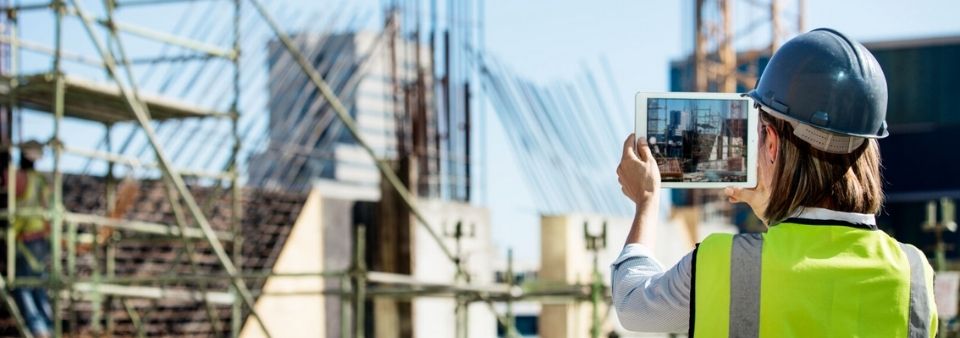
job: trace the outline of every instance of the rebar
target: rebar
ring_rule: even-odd
[[[309,77],[312,82],[333,108],[341,121],[353,137],[375,162],[379,170],[391,185],[398,193],[403,202],[422,225],[447,258],[452,262],[456,262],[456,258],[444,244],[439,236],[416,206],[409,191],[402,183],[394,171],[384,162],[378,159],[374,150],[364,141],[357,128],[355,122],[342,103],[322,77],[297,48],[286,33],[282,31],[263,6],[256,0],[250,0],[260,15],[268,24],[301,68]]]

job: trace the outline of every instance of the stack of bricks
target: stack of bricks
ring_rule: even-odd
[[[244,272],[263,272],[271,270],[288,236],[306,198],[305,194],[245,189],[242,194],[242,267]],[[224,269],[206,241],[202,239],[194,239],[197,273],[193,272],[180,238],[161,237],[127,231],[119,231],[115,245],[115,274],[119,277],[163,277],[196,275],[205,276],[225,276]],[[132,307],[142,319],[147,336],[162,337],[200,337],[225,336],[229,333],[231,309],[229,305],[215,305],[213,310],[218,318],[220,331],[215,331],[203,302],[186,300],[126,298],[126,305]],[[63,192],[65,208],[70,212],[99,215],[105,215],[105,181],[102,177],[65,175]],[[160,181],[140,181],[140,192],[135,202],[123,219],[175,225],[176,221],[167,197],[166,186]],[[219,232],[230,233],[232,194],[229,190],[206,186],[189,188],[212,227]],[[93,312],[92,302],[77,301],[72,304],[66,300],[61,307],[65,330],[87,336],[94,334],[90,323]],[[113,297],[105,304],[115,336],[136,336],[136,329],[120,298]],[[92,276],[95,259],[93,252],[77,257],[76,279],[88,279]],[[16,332],[11,319],[5,308],[0,308],[0,336],[15,336]],[[181,290],[200,291],[202,286],[198,281],[186,279],[163,286]],[[223,278],[207,283],[208,291],[229,292],[229,280]],[[258,294],[265,280],[261,279],[249,279],[246,284],[254,295]],[[101,274],[105,273],[104,255],[102,250],[97,261]],[[91,224],[80,224],[80,233],[91,233],[95,230]],[[187,213],[188,226],[198,228],[192,217]],[[232,242],[226,240],[223,245],[231,256]],[[153,287],[161,284],[147,283],[133,285]],[[0,265],[4,272],[5,258]]]

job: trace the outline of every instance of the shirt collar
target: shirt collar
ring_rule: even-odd
[[[833,220],[856,224],[863,224],[875,227],[876,225],[876,217],[872,214],[864,214],[858,213],[837,211],[823,208],[807,207],[803,207],[788,218],[795,218],[813,220]]]

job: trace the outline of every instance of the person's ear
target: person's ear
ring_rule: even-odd
[[[771,164],[776,162],[779,150],[779,136],[776,130],[770,125],[766,125],[765,128],[767,128],[765,141],[764,148],[767,153],[769,159]]]

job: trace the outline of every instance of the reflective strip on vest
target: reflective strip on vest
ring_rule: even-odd
[[[733,268],[731,273],[729,337],[759,337],[760,305],[761,261],[763,238],[762,234],[744,234],[733,237],[730,264]]]
[[[926,258],[918,249],[908,244],[900,244],[902,250],[906,255],[910,266],[910,270],[909,335],[910,338],[919,338],[932,337],[929,333],[931,325],[935,325],[930,320],[930,303],[928,299],[927,280],[925,276]]]
[[[932,270],[921,252],[912,246],[898,243],[882,233],[842,226],[820,226],[789,224],[769,236],[765,234],[713,234],[698,246],[695,271],[694,337],[740,337],[803,336],[829,334],[865,334],[890,333],[886,336],[918,338],[935,336],[937,319],[935,306],[932,301]],[[824,236],[831,236],[823,256],[804,257],[797,265],[784,268],[771,264],[787,261],[799,252],[807,253],[805,245],[824,245],[812,239]],[[766,290],[760,286],[766,278],[771,283],[790,281],[792,290],[777,288],[783,285],[772,285]],[[763,257],[771,259],[767,266],[773,270],[763,272]],[[858,245],[849,253],[837,245]],[[869,285],[874,290],[857,290],[860,285]],[[831,277],[836,273],[846,273],[845,278]],[[809,276],[809,280],[795,280],[797,276]],[[764,241],[770,248],[764,251]],[[884,319],[874,323],[875,318]]]

